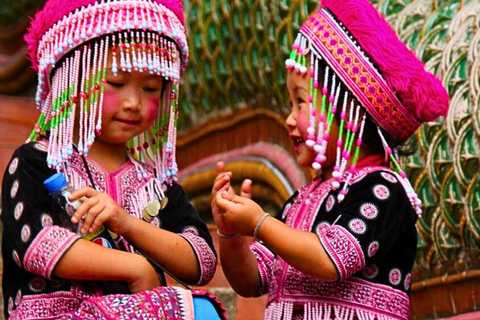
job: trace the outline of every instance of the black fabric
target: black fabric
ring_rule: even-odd
[[[387,285],[407,293],[410,291],[410,279],[405,277],[410,275],[414,262],[416,252],[417,238],[416,224],[417,216],[406,193],[405,189],[399,181],[393,182],[388,180],[383,177],[395,177],[389,171],[377,171],[366,175],[363,179],[351,185],[344,201],[338,204],[337,197],[344,184],[339,189],[330,191],[321,205],[313,224],[311,231],[318,234],[318,228],[322,224],[341,226],[351,233],[357,240],[362,249],[365,259],[365,268],[349,275],[375,283]],[[361,207],[366,204],[376,205],[378,212],[377,218],[367,219],[360,213]],[[350,229],[349,224],[353,219],[360,219],[366,223],[366,231],[362,234],[357,234]],[[285,222],[288,211],[288,207],[298,196],[298,190],[291,197],[276,216],[278,220]],[[386,199],[380,199],[374,195],[374,188],[379,186],[387,187],[390,196]],[[396,286],[389,281],[390,272],[395,269],[400,269],[402,280]],[[378,242],[378,250],[371,258],[368,253],[369,246],[373,241]],[[332,208],[327,211],[327,204],[330,197],[334,200]],[[372,265],[377,273],[372,277]]]

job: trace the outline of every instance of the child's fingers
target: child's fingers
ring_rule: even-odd
[[[226,209],[231,206],[240,204],[243,205],[244,203],[244,199],[232,193],[225,191],[221,191],[223,192],[218,192],[216,195],[216,199],[215,199],[218,206],[223,209]]]
[[[83,197],[90,198],[95,196],[98,192],[98,191],[90,187],[85,187],[74,191],[69,197],[69,200],[75,200],[79,199]]]
[[[225,167],[225,163],[223,161],[219,161],[219,163],[218,161],[216,165],[217,175],[218,175],[224,171]]]
[[[245,179],[242,183],[241,187],[241,191],[240,195],[243,197],[250,199],[252,198],[252,181],[249,179]]]
[[[91,208],[99,203],[100,199],[98,197],[95,197],[91,198],[86,198],[86,199],[80,206],[70,220],[74,223],[76,223],[86,215],[87,215]]]
[[[106,209],[107,207],[104,202],[99,202],[98,204],[90,208],[87,214],[83,223],[82,229],[82,233],[91,232],[95,230],[108,219],[109,215]]]
[[[212,195],[213,195],[226,186],[228,186],[230,181],[230,175],[227,173],[222,173],[221,175],[217,176],[217,178],[214,183],[212,190]]]

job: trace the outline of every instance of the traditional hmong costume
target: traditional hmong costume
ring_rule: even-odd
[[[448,95],[438,80],[424,69],[422,64],[397,37],[391,28],[367,0],[324,0],[321,7],[301,27],[286,65],[286,69],[303,74],[310,79],[310,122],[306,144],[318,154],[311,167],[320,172],[326,159],[326,148],[330,138],[330,127],[333,120],[339,122],[339,137],[335,142],[337,151],[332,178],[323,182],[320,176],[298,190],[285,204],[276,218],[294,228],[315,233],[337,270],[340,279],[334,282],[321,281],[294,268],[260,242],[256,242],[250,247],[258,259],[262,293],[268,293],[268,302],[265,316],[266,320],[291,319],[379,319],[384,320],[409,319],[409,292],[417,238],[415,223],[421,211],[421,203],[407,179],[387,141],[400,143],[413,134],[420,124],[446,114],[448,107]],[[366,122],[378,127],[378,138],[385,151],[385,155],[373,155],[358,159]],[[317,103],[319,89],[323,96],[318,108]],[[391,163],[397,170],[389,169]]]
[[[72,281],[53,277],[52,272],[60,258],[80,236],[59,226],[59,211],[42,182],[57,171],[63,172],[71,185],[75,188],[90,186],[108,193],[128,213],[161,228],[178,234],[188,241],[196,255],[201,275],[195,284],[204,285],[212,279],[216,266],[216,254],[207,228],[189,202],[181,186],[176,183],[177,166],[175,160],[176,131],[179,79],[186,65],[188,54],[181,1],[155,0],[50,0],[35,17],[26,38],[33,66],[38,72],[39,79],[36,102],[41,115],[27,143],[16,150],[6,170],[2,185],[3,227],[3,288],[6,318],[17,319],[97,318],[125,318],[192,319],[192,297],[191,292],[171,287],[162,287],[139,294],[108,296],[102,283],[91,281]],[[134,70],[162,76],[166,81],[157,118],[153,126],[127,144],[128,161],[114,172],[110,173],[87,155],[102,127],[101,119],[106,68],[111,48],[112,72]],[[120,236],[115,242],[119,249],[131,252],[137,252],[128,241]],[[158,214],[144,208],[154,202],[162,208]],[[74,124],[79,126],[79,141],[73,141]]]

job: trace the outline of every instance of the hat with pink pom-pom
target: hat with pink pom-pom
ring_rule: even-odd
[[[366,116],[370,117],[379,127],[378,132],[387,154],[399,169],[401,175],[406,176],[400,168],[384,136],[385,131],[397,144],[403,142],[415,132],[422,123],[435,120],[438,116],[445,116],[448,110],[449,96],[439,80],[425,69],[423,64],[401,41],[387,22],[368,0],[322,0],[320,9],[313,13],[302,25],[293,46],[293,50],[286,62],[286,68],[305,75],[310,78],[310,124],[308,128],[307,146],[315,151],[317,155],[312,167],[319,171],[326,159],[326,148],[329,138],[329,128],[337,112],[344,134],[337,139],[337,157],[333,174],[336,180],[333,187],[339,187],[341,180],[348,182],[348,177],[343,179],[347,164],[351,163],[349,171],[354,172],[363,133]],[[317,97],[321,92],[322,101],[317,105]],[[361,109],[366,110],[368,115],[361,116]],[[337,107],[338,101],[343,101],[343,105]],[[339,198],[343,198],[346,192],[340,193]],[[344,96],[340,97],[340,92],[345,92]]]
[[[62,171],[72,154],[74,143],[72,137],[75,124],[81,127],[77,146],[80,153],[87,155],[95,139],[101,132],[101,119],[106,69],[109,64],[113,73],[137,71],[162,76],[167,82],[157,120],[151,129],[127,143],[128,151],[138,160],[149,160],[155,164],[162,181],[170,183],[176,179],[177,168],[175,158],[176,121],[178,106],[179,81],[188,61],[188,48],[181,0],[48,0],[41,11],[36,14],[25,37],[32,66],[38,73],[38,85],[36,95],[36,103],[41,115],[29,140],[37,140],[39,136],[49,132],[49,149],[47,161],[49,166]],[[80,109],[80,121],[75,121],[76,109]]]

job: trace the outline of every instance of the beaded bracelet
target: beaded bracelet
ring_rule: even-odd
[[[261,218],[258,221],[255,227],[254,232],[254,241],[257,241],[258,233],[261,226],[265,220],[266,218],[270,216],[270,214],[265,212]]]
[[[226,234],[221,233],[217,228],[217,234],[220,238],[227,239],[232,239],[238,236],[238,233],[234,233]]]

